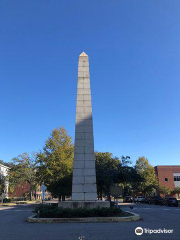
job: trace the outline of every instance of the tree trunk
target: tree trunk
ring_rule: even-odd
[[[35,200],[37,200],[37,196],[36,191],[35,189]]]
[[[102,190],[100,193],[100,198],[102,201]]]
[[[32,195],[32,193],[30,189],[29,198],[31,202],[32,198],[31,193]]]
[[[32,185],[30,183],[30,192],[29,197],[30,195],[30,201],[32,201],[32,197],[33,189]]]
[[[111,201],[110,194],[108,191],[107,197],[108,201]]]

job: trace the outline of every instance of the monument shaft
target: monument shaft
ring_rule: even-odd
[[[72,201],[96,201],[97,199],[96,172],[95,169],[94,145],[93,132],[92,107],[91,100],[90,77],[89,70],[89,64],[88,55],[83,52],[79,57],[78,70],[77,94],[76,115],[75,139],[74,158],[73,173],[72,196]]]
[[[93,127],[92,112],[91,97],[90,80],[89,69],[89,65],[88,54],[82,52],[79,57],[78,71],[77,94],[76,117],[75,138],[74,157],[73,174],[72,193],[72,197],[71,201],[63,201],[58,203],[59,207],[76,209],[74,208],[89,208],[106,207],[110,207],[110,203],[107,201],[101,201],[97,200],[97,191],[96,180],[95,161],[94,148]]]

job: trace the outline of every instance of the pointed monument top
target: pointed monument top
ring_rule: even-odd
[[[79,55],[82,56],[89,56],[84,52],[83,52]]]

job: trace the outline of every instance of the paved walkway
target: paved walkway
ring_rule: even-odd
[[[145,240],[180,240],[180,208],[163,206],[158,206],[141,204],[137,204],[131,212],[140,213],[142,220],[135,222],[106,223],[64,223],[46,224],[30,223],[26,222],[27,217],[31,215],[31,211],[33,210],[34,206],[30,205],[23,205],[10,207],[6,207],[0,208],[0,240],[41,240],[39,239],[48,240],[80,240],[78,239],[87,240],[134,240],[138,239]],[[135,233],[135,227],[140,227],[148,229],[165,229],[173,229],[174,233],[172,234],[144,234],[141,236],[137,236]],[[125,206],[123,208],[129,211],[129,207]]]

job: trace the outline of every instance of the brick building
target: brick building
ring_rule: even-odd
[[[159,183],[159,186],[163,187],[162,186],[171,188],[173,191],[175,187],[180,187],[180,165],[176,165],[172,166],[157,166],[155,167],[155,171],[157,175]]]
[[[15,190],[11,195],[12,198],[25,198],[29,199],[30,198],[29,194],[30,196],[30,184],[22,182],[22,183],[17,185],[15,188]],[[40,186],[38,186],[36,190],[34,190],[31,197],[33,198],[31,199],[41,200],[42,198],[42,194],[40,190]],[[51,196],[50,193],[46,191],[45,196],[47,198]]]
[[[20,198],[29,196],[30,189],[30,185],[27,183],[23,183],[23,182],[20,184],[16,185],[14,191],[11,195],[11,198]]]

